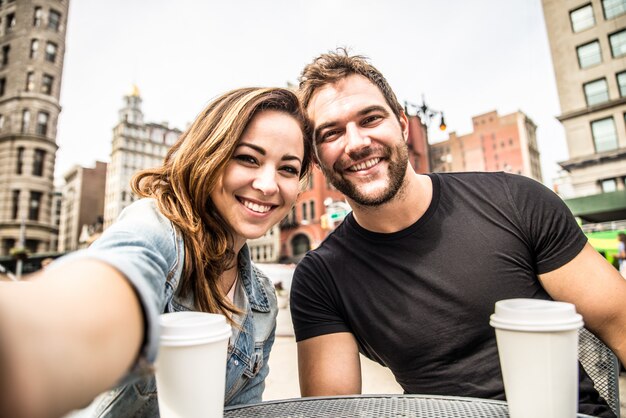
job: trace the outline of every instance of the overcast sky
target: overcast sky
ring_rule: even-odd
[[[113,128],[118,121],[118,110],[123,106],[123,98],[136,83],[142,96],[145,122],[164,122],[183,130],[212,98],[230,89],[245,86],[285,86],[289,82],[295,83],[302,67],[320,53],[342,46],[350,47],[352,52],[368,56],[376,67],[383,72],[399,99],[419,103],[423,93],[429,106],[445,112],[448,131],[462,135],[472,131],[471,117],[495,109],[502,115],[521,109],[536,123],[545,184],[550,185],[558,170],[556,163],[568,158],[563,128],[555,118],[560,111],[540,0],[208,0],[70,0],[70,6],[61,101],[63,109],[59,121],[56,179],[76,164],[91,166],[96,160],[109,161]],[[446,139],[439,131],[435,121],[430,128],[431,138]]]

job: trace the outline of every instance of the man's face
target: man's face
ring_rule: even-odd
[[[389,106],[380,90],[365,77],[358,75],[351,75],[335,83],[323,86],[313,94],[307,108],[308,114],[313,123],[315,131],[314,136],[316,154],[323,173],[336,188],[360,206],[376,206],[384,204],[394,198],[402,186],[408,163],[408,153],[405,141],[408,134],[408,126],[406,117],[403,113],[399,122]]]

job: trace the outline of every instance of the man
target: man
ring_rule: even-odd
[[[296,268],[291,293],[291,307],[298,347],[300,382],[302,396],[336,395],[361,393],[359,352],[389,368],[406,392],[505,399],[494,332],[488,322],[497,300],[520,297],[551,299],[574,303],[588,327],[615,351],[622,362],[626,361],[626,282],[589,244],[564,203],[547,188],[525,177],[501,173],[416,174],[408,163],[407,145],[408,120],[385,78],[362,57],[349,55],[343,50],[319,56],[302,71],[299,91],[313,125],[317,162],[329,181],[346,196],[354,212],[315,250],[308,253]],[[608,407],[598,396],[585,373],[581,373],[580,411],[588,414],[613,416]]]

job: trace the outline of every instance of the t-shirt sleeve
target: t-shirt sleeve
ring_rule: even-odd
[[[509,197],[519,218],[521,227],[534,254],[537,267],[537,274],[544,274],[563,266],[577,256],[586,244],[587,239],[570,210],[559,196],[539,182],[523,176],[513,175],[506,175]]]
[[[329,273],[325,268],[314,252],[310,252],[300,262],[295,270],[290,292],[290,306],[296,341],[302,341],[317,336],[341,332],[352,332],[342,316],[339,307],[339,299]]]

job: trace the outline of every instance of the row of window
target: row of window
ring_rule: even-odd
[[[61,29],[61,13],[53,9],[49,9],[48,15],[47,28],[57,32]],[[34,8],[33,25],[35,27],[43,27],[43,11],[42,7],[37,6]]]
[[[579,46],[576,49],[580,68],[583,69],[591,67],[600,64],[602,61],[602,54],[599,40],[597,39]],[[617,58],[626,55],[626,30],[621,30],[617,32],[608,35],[611,52],[613,58]]]
[[[44,53],[45,60],[52,63],[56,62],[58,47],[54,42],[47,41]],[[11,46],[12,45],[8,44],[1,47],[0,50],[0,66],[3,67],[8,65],[10,61],[10,56]],[[32,39],[30,46],[29,59],[35,59],[38,57],[39,43],[39,39]]]
[[[591,126],[592,136],[596,152],[600,153],[601,152],[613,150],[618,148],[618,139],[615,122],[612,116],[598,120],[592,121]],[[624,115],[624,121],[626,124],[626,112]]]
[[[609,179],[605,179],[600,181],[600,186],[603,193],[609,193],[614,192],[618,190],[618,181],[620,181],[623,185],[626,179],[626,178],[611,178]]]
[[[302,220],[315,220],[315,201],[313,200],[308,201],[310,202],[303,202],[301,203],[302,213]]]
[[[38,221],[39,219],[42,200],[43,192],[37,191],[30,191],[29,194],[28,207],[27,220]],[[12,190],[12,198],[11,215],[11,219],[16,220],[18,219],[19,214],[21,190]]]
[[[32,163],[32,170],[31,174],[34,176],[43,176],[45,159],[46,155],[46,150],[36,148],[34,151]],[[26,151],[24,147],[17,147],[16,170],[16,174],[21,175],[25,173],[23,169],[25,158],[25,153]]]
[[[37,113],[37,117],[35,129],[35,133],[39,135],[46,136],[48,132],[48,127],[50,119],[50,114],[44,111],[40,111]],[[29,133],[31,124],[31,113],[29,109],[23,109],[21,117],[21,124],[20,128],[22,133]],[[4,115],[0,114],[0,131],[4,130],[5,120]]]
[[[41,83],[40,92],[48,95],[52,95],[52,91],[54,80],[54,76],[44,73],[42,76]],[[35,92],[35,71],[29,71],[26,75],[26,79],[25,92]]]
[[[53,9],[49,9],[47,19],[47,23],[46,27],[51,30],[57,32],[61,29],[61,13]],[[11,33],[17,24],[16,15],[13,11],[4,17],[4,33],[6,34]],[[44,13],[42,7],[36,6],[33,12],[33,18],[32,23],[33,27],[44,27]]]
[[[608,102],[610,98],[609,95],[607,79],[605,77],[583,84],[583,89],[585,96],[587,106],[592,106],[603,103]],[[620,97],[626,97],[626,70],[616,74],[616,79]]]
[[[570,12],[570,20],[573,32],[579,32],[592,27],[596,24],[593,8],[591,2]],[[626,13],[626,0],[602,0],[602,7],[605,20],[612,19]]]

